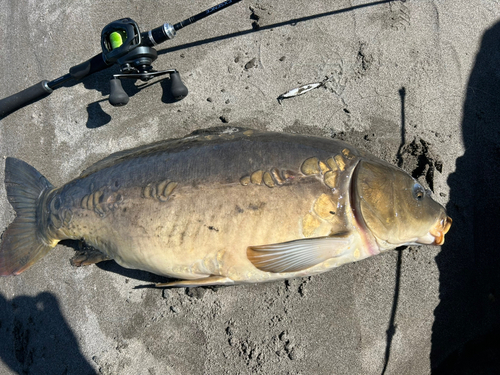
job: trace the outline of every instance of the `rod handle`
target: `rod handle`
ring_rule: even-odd
[[[77,80],[80,80],[94,73],[98,72],[112,66],[104,61],[103,54],[99,53],[90,59],[82,63],[72,67],[69,70],[71,77]]]
[[[0,117],[3,117],[25,106],[30,103],[43,98],[49,95],[53,91],[48,85],[49,81],[44,80],[36,84],[21,91],[6,98],[0,100]]]

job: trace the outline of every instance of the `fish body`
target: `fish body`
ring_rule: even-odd
[[[9,157],[6,162],[6,186],[9,200],[16,210],[18,216],[5,232],[0,248],[0,275],[20,274],[63,239],[82,239],[97,250],[80,264],[88,264],[111,258],[122,266],[180,279],[168,286],[191,286],[261,282],[320,273],[343,264],[360,260],[407,243],[441,244],[451,223],[442,206],[433,201],[422,187],[420,199],[415,197],[417,182],[403,171],[339,141],[329,139],[233,128],[228,130],[201,131],[184,138],[164,141],[113,154],[90,167],[78,178],[56,189],[29,165]]]

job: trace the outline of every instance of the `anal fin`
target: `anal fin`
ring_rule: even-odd
[[[78,251],[70,260],[71,265],[78,267],[85,266],[101,262],[102,261],[111,260],[106,255],[98,250],[92,248],[92,249],[82,251]]]
[[[210,276],[208,277],[199,279],[191,280],[180,280],[172,282],[155,284],[155,286],[160,288],[167,287],[198,287],[202,286],[225,285],[234,285],[234,280],[224,276]]]

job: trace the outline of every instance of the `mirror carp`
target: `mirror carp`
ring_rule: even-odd
[[[241,128],[199,130],[183,138],[167,140],[113,154],[88,168],[79,177],[56,189],[34,168],[15,158],[6,158],[5,181],[7,196],[17,215],[4,233],[0,248],[0,275],[19,275],[40,259],[62,239],[81,239],[96,249],[76,254],[71,263],[78,266],[113,259],[123,267],[143,270],[180,280],[158,285],[179,287],[263,282],[317,274],[347,263],[354,262],[403,245],[416,244],[442,245],[452,222],[445,211],[415,179],[400,169],[338,140],[317,137],[259,131]]]

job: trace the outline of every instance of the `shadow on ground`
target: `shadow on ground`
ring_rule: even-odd
[[[9,301],[0,293],[0,358],[11,370],[20,374],[69,374],[84,375],[97,374],[81,353],[75,336],[62,315],[57,299],[52,293],[43,292],[34,297],[24,296],[16,297]]]
[[[446,242],[436,260],[440,273],[440,302],[436,309],[432,335],[431,363],[434,374],[500,374],[500,368],[500,273],[500,60],[500,22],[485,32],[469,81],[464,108],[462,131],[466,153],[457,160],[455,172],[448,179],[451,193],[447,209],[454,222]]]

